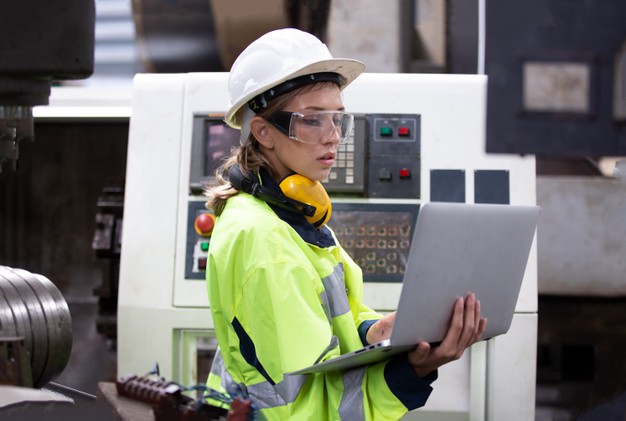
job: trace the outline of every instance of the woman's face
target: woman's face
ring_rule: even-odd
[[[328,137],[324,136],[312,141],[315,143],[304,143],[291,139],[274,126],[268,123],[267,128],[272,142],[262,142],[261,152],[271,164],[277,175],[277,182],[294,172],[316,181],[324,180],[329,174],[331,169],[334,164],[340,139],[338,134],[334,132]],[[283,111],[294,112],[305,114],[317,111],[343,111],[344,108],[339,87],[334,84],[325,84],[296,96],[284,105]]]

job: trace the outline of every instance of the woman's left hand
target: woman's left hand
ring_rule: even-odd
[[[369,328],[366,336],[366,340],[368,344],[372,344],[380,342],[391,337],[391,332],[392,332],[396,316],[396,311],[388,314],[379,320],[375,323]]]

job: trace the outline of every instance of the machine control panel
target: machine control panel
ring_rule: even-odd
[[[420,116],[416,114],[356,114],[354,130],[346,143],[339,145],[335,165],[326,179],[321,181],[329,194],[346,195],[361,197],[419,199],[420,192]],[[190,168],[190,194],[201,194],[203,184],[210,180],[214,171],[229,154],[231,149],[239,145],[239,132],[225,125],[222,114],[200,113],[194,115],[192,148]]]
[[[396,198],[420,198],[420,116],[407,114],[371,114],[366,116],[369,137],[367,197]]]
[[[408,256],[413,231],[419,208],[418,204],[346,202],[333,203],[332,215],[328,224],[333,230],[341,245],[361,268],[365,282],[402,282]],[[205,280],[207,258],[211,231],[199,229],[203,227],[212,229],[216,218],[204,205],[204,201],[197,200],[189,202],[189,211],[187,237],[187,249],[185,267],[185,279]]]
[[[212,212],[205,207],[205,201],[201,200],[189,201],[188,210],[188,218],[186,238],[187,238],[185,266],[185,279],[197,279],[204,280],[206,271],[207,260],[210,238],[216,219]]]
[[[420,116],[415,114],[378,114],[355,114],[355,127],[347,142],[339,146],[335,165],[323,183],[333,202],[333,213],[329,224],[334,230],[341,243],[363,270],[365,281],[386,282],[401,282],[409,246],[410,236],[417,213],[417,204],[405,205],[398,203],[386,204],[368,203],[368,198],[391,198],[418,199],[420,188]],[[230,153],[231,149],[239,145],[239,132],[225,125],[222,114],[196,113],[193,119],[193,133],[190,169],[185,268],[185,279],[204,279],[210,237],[215,220],[214,215],[205,208],[202,193],[203,186],[212,178],[214,172]],[[341,203],[341,197],[357,199],[349,203]]]

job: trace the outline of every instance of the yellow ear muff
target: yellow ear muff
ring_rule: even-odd
[[[279,186],[286,197],[314,206],[317,210],[312,217],[306,216],[307,220],[314,226],[319,228],[326,224],[331,217],[332,207],[328,194],[322,184],[318,181],[311,180],[299,174],[293,174],[285,178],[280,182]]]

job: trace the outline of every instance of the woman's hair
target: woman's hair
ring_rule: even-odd
[[[204,194],[207,198],[206,207],[212,210],[218,217],[222,212],[227,200],[239,192],[232,187],[228,180],[228,174],[231,168],[235,165],[239,165],[243,174],[251,173],[258,173],[261,168],[268,170],[274,176],[274,171],[270,164],[260,152],[259,143],[251,131],[248,140],[241,146],[232,148],[230,155],[216,170],[214,174],[214,180],[206,185],[204,190]],[[268,118],[277,111],[281,111],[288,102],[295,97],[304,93],[320,89],[333,83],[331,82],[321,82],[303,86],[299,88],[280,96],[268,103],[268,107],[256,115],[264,118]]]

